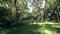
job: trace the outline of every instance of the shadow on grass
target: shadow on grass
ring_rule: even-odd
[[[46,28],[49,30],[54,31],[57,33],[60,33],[60,26],[59,28],[60,25],[58,24],[53,25],[55,24],[51,25],[53,24],[46,24]],[[52,27],[53,26],[55,27]],[[56,28],[56,26],[57,26],[57,27]]]
[[[44,31],[46,29],[51,31],[54,30],[54,31],[57,30],[55,31],[60,32],[60,28],[50,27],[55,25],[53,25],[49,24],[51,25],[47,24],[43,25],[33,24],[33,25],[29,23],[33,23],[32,22],[28,20],[29,21],[22,21],[22,24],[18,24],[11,26],[13,27],[7,28],[6,33],[7,34],[42,34],[40,30],[40,32],[38,32],[38,29]],[[37,23],[37,22],[36,21],[36,23]],[[49,30],[49,28],[50,28],[50,29]]]
[[[40,28],[40,26],[36,24],[34,25],[23,24],[23,25],[16,27],[15,27],[11,29],[10,30],[10,31],[5,34],[39,34],[41,33],[37,32],[37,26],[39,26]]]
[[[51,30],[56,31],[58,33],[60,33],[60,28],[55,27],[51,27],[50,31]]]

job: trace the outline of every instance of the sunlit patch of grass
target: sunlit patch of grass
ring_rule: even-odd
[[[39,32],[42,34],[57,34],[57,32],[56,31],[52,31],[47,29],[38,29],[38,33]]]
[[[37,22],[33,22],[33,24],[37,24],[41,26],[39,28],[37,25],[38,29],[37,27],[38,32],[40,32],[42,34],[58,34],[60,33],[56,31],[59,29],[60,29],[60,24],[52,22],[48,22],[46,21],[44,22],[40,23],[42,22],[35,23]]]

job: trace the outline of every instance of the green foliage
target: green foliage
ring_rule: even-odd
[[[7,20],[8,21],[10,21],[12,16],[11,17],[11,12],[10,11],[12,10],[2,7],[0,7],[0,14],[1,18],[0,16],[0,22],[3,22]]]
[[[16,4],[14,2],[15,2],[15,0],[0,0],[0,34],[4,33],[3,34],[49,34],[50,33],[50,34],[60,34],[60,31],[59,30],[60,30],[60,24],[57,24],[60,23],[60,7],[59,6],[60,6],[60,0],[46,0],[47,2],[46,2],[46,7],[44,9],[40,9],[40,6],[39,6],[41,3],[42,0],[33,0],[34,2],[33,4],[35,6],[35,8],[33,9],[33,12],[31,14],[27,12],[28,11],[27,9],[29,9],[27,8],[28,0],[18,0],[16,1]],[[32,22],[32,18],[33,18],[33,22]],[[50,22],[50,21],[53,21],[53,22]],[[4,27],[5,29],[3,29]],[[11,26],[11,25],[13,25]],[[37,6],[37,7],[36,7]],[[48,22],[47,22],[48,21]],[[21,24],[22,23],[22,24]],[[3,29],[3,30],[2,29]],[[2,30],[2,31],[1,30]],[[3,32],[2,32],[3,31]]]
[[[17,21],[17,22],[21,20],[22,19],[23,21],[23,18],[30,19],[28,17],[32,16],[36,19],[41,20],[42,19],[43,20],[47,19],[48,21],[50,18],[54,17],[54,20],[59,20],[60,20],[59,17],[60,17],[60,13],[58,9],[57,11],[58,8],[57,5],[60,5],[59,3],[60,1],[56,0],[49,0],[45,3],[48,3],[46,4],[47,8],[46,6],[47,9],[43,8],[45,9],[40,9],[40,5],[39,8],[38,5],[42,4],[41,3],[42,0],[34,0],[34,4],[33,2],[34,6],[37,5],[37,6],[38,7],[34,8],[32,13],[30,14],[29,14],[26,12],[25,12],[28,8],[27,9],[27,4],[28,0],[17,0],[15,5],[14,1],[15,3],[15,0],[0,0],[0,13],[1,19],[4,19],[1,21],[6,20],[10,20],[14,22]],[[53,13],[57,16],[52,16]],[[16,19],[17,19],[17,20],[16,21]],[[52,20],[53,19],[51,19],[51,20]],[[55,18],[56,17],[56,19]]]

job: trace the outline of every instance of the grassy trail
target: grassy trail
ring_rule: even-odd
[[[26,24],[27,23],[29,22],[26,22],[26,23],[15,27],[8,29],[6,29],[1,32],[0,33],[1,34],[60,34],[60,24],[51,22],[46,22],[40,23],[42,22],[38,23],[40,22],[34,22],[32,26],[32,23]]]

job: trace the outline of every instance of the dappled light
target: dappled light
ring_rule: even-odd
[[[60,0],[0,0],[0,34],[60,34]]]

